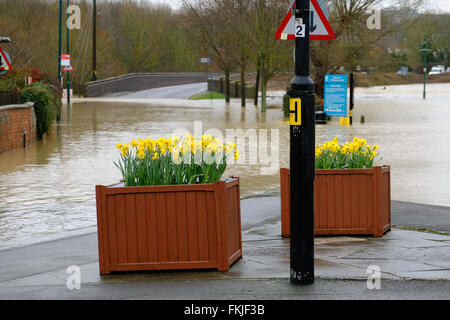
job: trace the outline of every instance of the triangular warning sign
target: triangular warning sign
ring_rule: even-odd
[[[317,0],[310,0],[311,4],[310,6],[311,10],[310,23],[310,40],[335,40],[335,35],[330,24]],[[295,18],[292,14],[293,8],[295,8],[295,0],[294,0],[289,7],[288,11],[283,21],[277,31],[275,35],[276,38],[282,40],[295,40]],[[326,4],[321,1],[325,7]]]
[[[0,48],[0,71],[7,71],[12,69],[12,67],[11,65],[8,57],[1,47]]]
[[[73,66],[72,65],[71,63],[70,65],[66,66],[63,67],[63,71],[73,72],[74,70]]]

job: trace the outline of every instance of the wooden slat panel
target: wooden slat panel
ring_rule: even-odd
[[[317,182],[319,186],[318,189],[319,191],[318,195],[319,203],[319,212],[315,215],[318,219],[318,224],[314,224],[316,228],[327,228],[327,218],[328,220],[327,211],[327,206],[328,206],[327,202],[326,181],[326,177],[324,176],[317,176]]]
[[[315,181],[314,186],[314,225],[319,225],[320,223],[320,218],[318,214],[319,210],[319,190],[318,185]]]
[[[373,182],[374,176],[366,175],[366,181],[367,187],[366,191],[367,195],[367,201],[366,205],[367,211],[367,223],[366,227],[373,230],[374,220],[374,213],[375,215],[374,206],[374,197]]]
[[[128,263],[134,263],[138,262],[137,259],[137,226],[136,219],[135,198],[135,194],[126,194],[125,197],[126,216],[127,224],[127,230],[126,228],[127,236],[127,245],[128,259]]]
[[[114,264],[118,262],[118,253],[117,242],[118,244],[116,228],[117,224],[116,219],[117,214],[116,210],[115,201],[115,196],[106,196],[107,200],[108,215],[107,219],[108,223],[108,238],[109,246],[110,264]]]
[[[187,212],[187,230],[188,246],[189,260],[194,261],[199,260],[199,250],[198,227],[198,214],[197,209],[196,194],[193,192],[186,192]]]
[[[280,173],[280,180],[281,202],[281,232],[283,237],[289,237],[290,233],[290,200],[289,191],[290,186],[289,177],[289,170],[285,168],[281,168]],[[315,199],[317,203],[317,196]]]
[[[344,221],[343,224],[343,228],[348,229],[352,227],[352,221],[351,200],[351,178],[348,176],[343,176],[342,186],[344,191],[342,197],[343,195],[343,217]]]
[[[149,247],[147,231],[148,230],[147,223],[146,200],[146,194],[138,194],[135,196],[136,204],[136,212],[137,234],[137,261],[142,263],[148,261],[148,247]]]
[[[168,252],[168,257],[170,262],[178,261],[178,248],[177,241],[178,243],[177,226],[177,210],[176,197],[176,193],[171,192],[166,194],[166,204],[167,226]]]
[[[239,249],[239,234],[240,230],[238,220],[238,216],[234,213],[236,213],[238,209],[237,204],[237,186],[235,186],[227,189],[226,188],[227,215],[227,220],[228,224],[227,229],[228,251],[228,256],[230,256]]]
[[[359,211],[358,209],[360,219],[359,223],[359,227],[362,228],[368,228],[367,219],[368,210],[367,205],[367,198],[366,200],[367,194],[367,187],[366,183],[370,183],[371,181],[370,176],[367,176],[370,180],[366,180],[366,176],[365,176],[361,175],[357,177],[359,188],[358,187]]]
[[[355,176],[350,176],[351,202],[350,202],[352,221],[352,228],[357,229],[358,229],[359,223],[359,216],[358,218],[359,211],[359,207],[358,200],[359,202],[358,191],[358,185],[357,176],[355,180]]]
[[[206,200],[206,196],[205,192],[196,192],[197,200],[198,223],[199,243],[199,256],[200,260],[208,260],[208,236],[207,213]]]
[[[178,249],[179,261],[187,261],[189,256],[188,251],[187,225],[186,210],[186,192],[176,192],[176,203],[177,217],[176,215],[177,223],[177,229],[178,241],[177,245]]]
[[[114,197],[115,199],[116,215],[117,237],[118,259],[118,263],[128,263],[127,240],[127,224],[125,203],[125,199],[124,195],[118,195]]]
[[[344,221],[343,208],[343,176],[338,174],[335,178],[335,189],[334,187],[335,193],[335,225],[337,229],[343,228],[344,227],[343,223]]]
[[[336,228],[336,219],[335,215],[336,213],[335,192],[335,185],[334,181],[335,176],[331,175],[327,175],[329,176],[326,176],[327,204],[327,225],[326,223],[327,228],[333,229]]]
[[[382,222],[383,226],[392,224],[391,223],[391,200],[390,179],[390,172],[385,169],[384,168],[384,172],[382,174]]]
[[[145,195],[146,199],[146,207],[147,229],[148,256],[150,262],[159,262],[158,251],[158,242],[157,231],[158,229],[156,207],[156,197],[154,193],[149,193]]]
[[[158,254],[158,261],[163,262],[169,262],[168,249],[168,245],[167,222],[166,197],[164,193],[158,193],[154,196],[156,197],[155,201],[156,205],[155,207],[156,211],[157,230]]]
[[[207,215],[207,219],[208,239],[209,246],[208,247],[208,260],[213,261],[217,260],[217,237],[216,222],[217,224],[216,217],[216,205],[215,194],[212,192],[206,192]]]
[[[99,255],[99,268],[100,274],[109,274],[110,270],[109,265],[110,265],[109,242],[108,234],[109,234],[107,217],[108,213],[107,208],[107,200],[104,192],[106,187],[97,185],[96,188],[97,219],[99,222],[97,225],[98,251]]]

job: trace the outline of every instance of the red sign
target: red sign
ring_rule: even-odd
[[[62,54],[61,57],[61,66],[69,66],[70,64],[70,54]]]
[[[0,48],[0,71],[5,71],[13,69],[10,63],[9,59],[1,47]]]
[[[317,0],[310,0],[311,4],[310,5],[311,10],[310,23],[310,40],[335,40],[335,35],[330,24],[327,19],[322,9]],[[292,1],[286,16],[277,31],[275,35],[276,38],[282,40],[295,40],[295,17],[292,15],[292,11],[295,7],[295,1]],[[323,5],[327,5],[324,2]]]
[[[72,65],[72,64],[67,65],[69,66],[64,66],[63,69],[63,71],[72,72],[74,71],[74,69]]]

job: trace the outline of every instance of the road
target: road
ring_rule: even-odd
[[[193,95],[203,92],[207,90],[207,83],[203,82],[204,83],[198,83],[182,85],[150,89],[136,92],[125,92],[114,94],[114,97],[119,97],[122,99],[186,99]]]

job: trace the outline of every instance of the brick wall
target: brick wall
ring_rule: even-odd
[[[21,105],[9,105],[0,107],[0,152],[9,151],[15,149],[22,148],[36,141],[36,118],[34,110],[34,104],[29,102]]]

